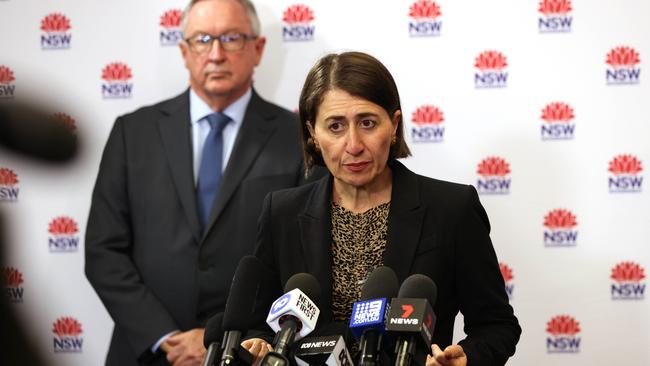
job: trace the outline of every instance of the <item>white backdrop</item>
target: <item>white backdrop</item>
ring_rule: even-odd
[[[510,365],[590,365],[619,364],[638,366],[650,364],[650,307],[644,294],[647,281],[644,270],[650,265],[650,196],[643,180],[650,157],[650,82],[643,71],[650,53],[650,2],[643,0],[525,0],[313,1],[257,0],[258,8],[268,42],[263,62],[256,72],[255,85],[262,96],[293,110],[308,68],[321,56],[333,51],[362,50],[377,56],[393,73],[401,93],[407,138],[414,156],[403,162],[423,175],[476,185],[492,222],[492,237],[523,334]],[[9,229],[9,251],[3,273],[5,295],[27,323],[46,356],[58,365],[101,365],[107,350],[112,322],[83,274],[83,239],[92,188],[104,143],[116,116],[183,92],[188,80],[177,46],[177,11],[185,6],[184,0],[146,1],[0,0],[0,103],[26,99],[47,101],[78,134],[83,144],[78,158],[67,166],[45,166],[0,149],[0,209]],[[463,337],[460,324],[455,339]]]

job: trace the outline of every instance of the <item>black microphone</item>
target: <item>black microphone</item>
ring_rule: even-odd
[[[287,356],[289,348],[295,340],[299,340],[311,332],[315,327],[320,311],[316,305],[320,297],[321,289],[319,283],[313,275],[306,273],[298,273],[289,278],[285,286],[285,294],[276,300],[271,307],[267,320],[268,325],[277,332],[273,343],[274,351],[267,353],[260,363],[264,366],[281,366],[290,364]]]
[[[224,313],[220,312],[209,319],[206,324],[204,334],[204,345],[207,350],[202,366],[212,366],[218,353],[221,349],[220,345],[223,337],[223,321]]]
[[[329,336],[311,337],[304,338],[297,344],[293,353],[297,366],[312,366],[316,365],[339,366],[350,366],[354,365],[342,335],[330,335]]]
[[[386,365],[388,358],[384,351],[385,337],[385,321],[387,304],[390,299],[398,295],[398,280],[393,270],[385,266],[380,266],[371,272],[362,288],[361,297],[359,302],[354,303],[349,326],[359,343],[359,366],[365,366]]]
[[[397,298],[391,301],[391,307],[386,322],[386,330],[397,337],[395,352],[396,356],[395,366],[416,365],[426,365],[426,355],[430,354],[431,340],[436,318],[432,308],[437,296],[437,287],[431,278],[421,274],[415,274],[408,277],[401,286]]]
[[[220,366],[233,365],[237,363],[249,364],[253,363],[253,356],[240,345],[242,334],[255,324],[256,304],[258,293],[263,286],[265,279],[269,278],[266,268],[260,260],[253,256],[245,256],[240,261],[234,275],[225,308],[222,325],[224,332],[221,344],[222,353],[220,362]]]

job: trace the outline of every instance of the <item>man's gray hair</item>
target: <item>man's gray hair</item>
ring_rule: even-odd
[[[259,36],[261,29],[260,21],[255,8],[254,4],[249,0],[235,0],[244,7],[248,19],[251,26],[253,36]],[[185,31],[186,28],[188,15],[192,7],[197,3],[201,1],[208,1],[206,0],[191,0],[184,10],[181,19],[180,28],[184,38],[186,38]]]

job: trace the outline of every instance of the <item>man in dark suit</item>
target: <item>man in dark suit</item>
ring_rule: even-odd
[[[253,250],[258,217],[264,196],[271,191],[298,185],[303,178],[297,124],[292,113],[261,99],[252,88],[253,71],[260,61],[265,43],[254,8],[248,0],[194,0],[186,9],[182,23],[185,38],[180,47],[190,78],[190,89],[176,97],[117,118],[106,145],[93,194],[86,236],[86,274],[116,324],[105,364],[122,366],[143,363],[190,365],[199,364],[204,354],[202,327],[209,316],[223,310],[234,271],[239,259]]]

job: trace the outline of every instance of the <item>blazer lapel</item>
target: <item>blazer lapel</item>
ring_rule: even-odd
[[[300,233],[300,239],[304,255],[307,271],[315,276],[321,285],[321,300],[322,308],[330,307],[332,291],[331,256],[331,212],[330,208],[332,184],[332,177],[328,175],[319,180],[306,204],[306,208],[298,218]],[[331,317],[331,312],[325,312],[321,315],[325,316],[324,321]]]
[[[397,161],[392,161],[390,165],[393,173],[393,187],[391,197],[391,206],[388,219],[388,234],[387,245],[384,255],[384,264],[394,270],[401,284],[409,273],[418,247],[424,215],[424,211],[420,206],[420,194],[417,182],[417,176]]]
[[[190,228],[198,244],[200,237],[200,227],[197,210],[193,174],[192,154],[190,130],[189,92],[187,91],[163,107],[162,112],[167,115],[158,121],[158,127],[163,145],[166,153],[172,178],[179,197]]]
[[[211,212],[211,214],[203,234],[204,239],[223,211],[228,202],[235,191],[245,177],[249,169],[276,128],[272,120],[274,116],[268,113],[265,107],[265,102],[253,91],[244,119],[239,131],[231,154],[222,178],[218,194]]]

